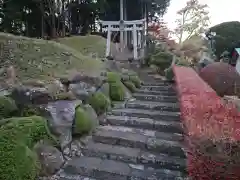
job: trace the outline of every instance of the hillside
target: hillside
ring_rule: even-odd
[[[106,43],[106,39],[100,36],[93,35],[90,35],[86,36],[76,36],[61,38],[57,39],[57,42],[68,46],[78,51],[87,56],[103,58],[105,57]]]
[[[70,46],[76,41],[74,37],[64,42],[70,42],[62,44],[56,42],[37,39],[33,39],[4,33],[0,33],[0,69],[12,65],[16,68],[18,79],[47,79],[52,76],[56,77],[73,73],[79,71],[89,74],[99,75],[104,68],[105,68],[104,63],[97,58],[93,58],[90,56],[82,55],[85,53],[81,53],[81,48],[77,49],[72,48],[63,44],[66,44]],[[92,41],[85,39],[83,44],[90,45]]]

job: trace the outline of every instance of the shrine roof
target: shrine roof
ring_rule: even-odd
[[[235,50],[238,54],[239,56],[240,54],[240,48],[235,48]]]

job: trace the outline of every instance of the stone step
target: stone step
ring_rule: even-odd
[[[169,102],[176,103],[178,100],[179,99],[175,96],[169,96],[153,95],[148,95],[150,94],[146,95],[147,94],[134,93],[133,96],[135,98],[138,100],[145,101],[161,102]]]
[[[159,80],[151,80],[149,81],[144,81],[143,84],[145,86],[168,86],[173,84],[167,81]]]
[[[53,178],[49,179],[52,180],[99,180],[99,179],[87,177],[85,176],[74,174],[75,175],[71,174],[66,174],[65,172],[61,172],[55,179]]]
[[[137,89],[136,93],[139,93],[147,95],[149,94],[151,95],[155,95],[170,96],[177,96],[176,92],[174,91],[157,91],[147,90],[141,89]]]
[[[143,118],[147,118],[151,117],[151,119],[162,121],[180,121],[180,113],[178,112],[160,111],[147,110],[141,109],[125,108],[123,109],[114,109],[108,113],[109,115],[124,116],[130,116]]]
[[[102,126],[98,127],[98,130],[103,131],[116,131],[126,133],[133,133],[142,135],[150,137],[154,137],[160,139],[168,140],[171,141],[175,141],[179,142],[184,140],[184,136],[182,134],[176,133],[159,132],[159,131],[145,129],[139,128],[135,128],[123,126],[113,125],[104,125],[106,126]]]
[[[145,166],[141,165],[137,165],[129,164],[117,161],[98,158],[94,157],[89,157],[83,156],[78,158],[77,158],[70,161],[68,163],[64,169],[64,173],[66,174],[77,175],[87,176],[92,178],[96,178],[98,180],[127,180],[131,179],[142,180],[148,180],[153,179],[160,180],[164,180],[169,179],[167,180],[184,179],[183,174],[177,171],[172,171],[164,169],[160,169],[146,168]]]
[[[162,132],[177,133],[182,134],[183,132],[181,123],[176,121],[164,121],[158,120],[158,121],[148,118],[131,117],[125,116],[120,116],[108,115],[105,119],[100,122],[101,125],[114,125],[132,127],[139,128],[143,128],[151,130],[161,131]]]
[[[100,130],[100,129],[93,134],[93,138],[94,142],[102,143],[112,145],[117,145],[134,148],[138,148],[144,150],[154,152],[165,154],[172,156],[184,157],[185,159],[185,154],[182,147],[182,143],[174,141],[159,139],[155,137],[152,137],[144,135],[139,133],[127,132],[111,130]]]
[[[84,156],[97,157],[103,159],[115,160],[127,163],[136,164],[140,164],[148,167],[157,168],[162,168],[181,172],[186,173],[186,160],[182,158],[176,157],[169,157],[163,154],[155,153],[150,153],[146,151],[143,151],[139,149],[119,146],[114,146],[106,144],[90,142],[86,146],[82,148],[82,151],[81,151]]]
[[[140,89],[142,90],[155,91],[166,91],[175,92],[174,88],[171,84],[171,86],[165,86],[167,85],[161,86],[148,86],[142,85]]]
[[[169,111],[174,112],[179,112],[180,110],[178,103],[171,103],[165,102],[167,103],[158,102],[144,101],[136,100],[134,101],[129,101],[126,105],[127,108],[141,109],[150,110]]]

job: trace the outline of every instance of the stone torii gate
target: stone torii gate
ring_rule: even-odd
[[[120,51],[124,53],[123,50],[128,42],[130,37],[127,32],[132,32],[132,37],[131,41],[133,42],[133,59],[135,60],[139,59],[138,47],[144,49],[146,45],[146,34],[146,27],[147,29],[146,20],[146,13],[144,19],[129,21],[125,21],[124,18],[124,14],[126,20],[126,12],[124,9],[124,5],[123,0],[120,0],[120,21],[99,21],[102,25],[102,30],[107,33],[106,53],[106,57],[110,56],[111,54],[111,38],[112,32],[120,32]]]

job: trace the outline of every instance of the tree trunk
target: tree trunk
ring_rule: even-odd
[[[62,0],[62,10],[61,14],[62,26],[62,36],[65,37],[66,35],[65,21],[66,17],[65,16],[65,4],[64,6],[65,0]]]
[[[56,26],[54,13],[51,13],[51,38],[56,38],[57,37],[56,34]]]

